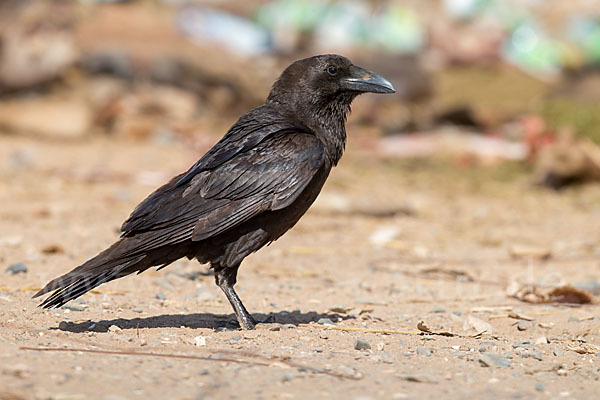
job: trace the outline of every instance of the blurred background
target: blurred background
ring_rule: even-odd
[[[226,131],[227,127],[245,111],[262,103],[275,77],[293,60],[330,51],[348,56],[352,61],[389,77],[398,90],[394,96],[363,96],[354,108],[349,130],[375,157],[425,159],[440,157],[461,168],[476,168],[507,163],[511,170],[530,174],[533,182],[555,188],[600,179],[600,102],[600,10],[594,0],[552,1],[531,0],[341,1],[310,1],[288,0],[261,1],[97,0],[5,0],[0,3],[0,134],[10,139],[23,136],[48,141],[84,141],[101,136],[117,141],[181,142],[193,152],[190,162]],[[35,162],[35,157],[22,148],[7,161],[16,169]]]

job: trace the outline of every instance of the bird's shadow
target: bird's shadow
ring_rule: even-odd
[[[75,333],[90,332],[107,332],[111,326],[116,326],[121,329],[168,328],[215,329],[239,329],[239,325],[233,314],[222,314],[196,313],[194,314],[169,314],[140,318],[127,319],[123,318],[95,321],[90,320],[77,323],[69,321],[62,321],[56,329]],[[355,317],[333,313],[326,313],[291,311],[293,312],[282,311],[275,313],[264,314],[258,313],[252,315],[258,323],[281,324],[291,324],[297,326],[304,323],[317,322],[322,318],[327,318],[334,322],[338,321],[338,318],[347,319]]]

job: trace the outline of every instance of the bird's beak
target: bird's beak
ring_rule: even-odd
[[[395,93],[395,90],[392,84],[384,77],[368,70],[355,66],[350,66],[350,76],[342,79],[342,85],[345,89],[354,91],[380,93]]]

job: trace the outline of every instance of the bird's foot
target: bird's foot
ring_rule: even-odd
[[[254,330],[257,323],[255,319],[248,313],[249,314],[243,315],[236,315],[239,324],[241,329],[244,330]]]

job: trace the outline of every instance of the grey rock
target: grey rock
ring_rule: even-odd
[[[522,359],[523,358],[531,358],[535,359],[539,361],[543,361],[543,356],[541,352],[531,351],[527,351],[521,354]]]
[[[161,292],[157,292],[156,294],[156,298],[160,300],[166,300],[166,296]]]
[[[503,367],[507,367],[511,365],[510,361],[497,354],[493,353],[486,353],[481,356],[479,360],[480,364],[485,367],[499,368]]]
[[[371,349],[371,347],[370,343],[363,339],[360,338],[356,340],[354,344],[354,348],[357,350],[367,350]]]
[[[528,329],[532,326],[531,322],[527,321],[519,321],[517,324],[517,329],[520,331],[524,331]]]
[[[535,390],[541,392],[543,392],[545,389],[545,384],[541,382],[540,382],[535,385]]]
[[[24,263],[20,262],[19,262],[9,266],[5,271],[11,275],[15,275],[21,273],[25,273],[29,272],[27,267]]]
[[[422,347],[418,347],[416,350],[417,354],[428,357],[432,354],[430,350],[426,348]]]
[[[445,313],[446,311],[446,310],[442,308],[436,307],[437,308],[433,308],[429,311],[432,313]]]

